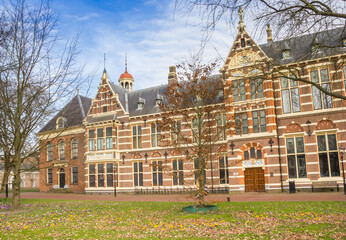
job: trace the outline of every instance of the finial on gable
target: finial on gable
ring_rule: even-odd
[[[239,18],[239,23],[238,30],[241,32],[245,30],[245,27],[243,19],[244,18],[243,11],[242,7],[240,6],[238,10]]]

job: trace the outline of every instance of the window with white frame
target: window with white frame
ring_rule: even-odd
[[[198,119],[197,118],[193,118],[192,121],[192,140],[193,142],[197,142],[199,138],[203,135],[203,120],[202,116],[198,122]],[[200,133],[199,131],[199,127],[201,131]]]
[[[151,125],[151,146],[153,147],[157,147],[161,146],[161,131],[160,124],[158,123],[154,124],[153,122]]]
[[[134,182],[134,186],[136,187],[139,186],[143,186],[143,163],[140,161],[136,162],[134,162],[133,165]]]
[[[288,167],[288,174],[289,178],[307,178],[306,162],[304,146],[304,137],[302,136],[297,136],[293,137],[290,137],[286,138],[287,163]]]
[[[71,145],[71,156],[72,154],[71,158],[73,159],[77,159],[78,157],[78,142],[76,138],[74,138],[73,140],[72,138]]]
[[[64,128],[65,123],[66,121],[66,119],[62,117],[59,117],[56,122],[56,129],[60,129]]]
[[[70,183],[74,184],[77,184],[78,182],[78,167],[72,167],[72,182]]]
[[[219,114],[216,116],[217,124],[217,137],[218,141],[226,140],[226,114]]]
[[[264,97],[263,90],[263,80],[260,78],[250,78],[249,82],[250,84],[250,93],[251,99],[263,98]]]
[[[103,132],[103,128],[98,128],[97,131],[97,150],[103,150],[104,148]]]
[[[301,107],[299,89],[298,81],[293,80],[293,79],[289,79],[285,77],[281,77],[280,79],[282,102],[283,113],[301,112]],[[293,78],[293,76],[290,76],[290,78]]]
[[[114,185],[114,174],[113,163],[107,163],[106,166],[106,171],[107,175],[106,173],[107,177],[106,175],[107,181],[107,187],[113,187]]]
[[[266,119],[265,110],[261,110],[257,111],[252,111],[253,129],[253,131],[254,133],[265,132],[267,131],[266,124]]]
[[[53,180],[53,175],[52,168],[48,168],[47,171],[47,184],[52,184]]]
[[[173,160],[172,165],[173,165],[172,167],[173,181],[173,185],[184,185],[184,181],[183,164],[183,160],[179,159],[181,160]]]
[[[313,105],[315,110],[321,109],[332,108],[333,106],[333,102],[332,97],[321,92],[317,87],[313,86],[312,87],[312,93]],[[322,68],[324,69],[312,70],[310,72],[310,77],[312,82],[319,84],[323,88],[328,91],[330,92],[331,91],[331,87],[329,75],[329,72],[327,68]]]
[[[104,187],[104,164],[102,163],[100,165],[99,163],[97,167],[98,175],[98,187]]]
[[[240,101],[244,101],[246,100],[245,81],[246,80],[242,79],[240,80],[233,80],[232,83],[232,89],[233,101],[236,102]]]
[[[320,169],[320,176],[323,177],[339,177],[340,175],[340,171],[338,153],[336,134],[332,133],[323,133],[325,134],[321,134],[317,135],[318,152]]]
[[[112,149],[113,148],[112,143],[112,127],[107,127],[106,130],[106,147],[107,151],[108,149]]]
[[[89,151],[95,151],[95,130],[89,130],[89,135],[88,133],[89,141]]]
[[[162,161],[152,161],[152,179],[153,183],[152,181],[153,186],[163,186],[163,182],[162,165]]]
[[[228,164],[228,157],[225,155],[219,157],[219,178],[220,184],[228,184],[229,182]]]
[[[52,161],[53,159],[53,145],[50,141],[47,146],[47,161]]]
[[[65,160],[65,145],[64,141],[60,140],[58,144],[59,154],[59,159],[61,160]]]
[[[133,149],[143,148],[142,147],[142,138],[141,125],[136,125],[132,126],[132,135],[133,145],[132,143]]]
[[[89,187],[93,187],[97,186],[95,184],[95,164],[89,164]]]
[[[248,121],[247,112],[243,113],[236,113],[235,116],[235,125],[236,135],[248,134]]]
[[[171,141],[176,141],[178,140],[178,136],[181,134],[181,120],[178,120],[171,123]]]

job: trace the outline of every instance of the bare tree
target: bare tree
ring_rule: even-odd
[[[2,19],[5,32],[9,33],[0,46],[0,135],[0,144],[3,150],[6,171],[13,171],[14,178],[13,187],[13,210],[20,208],[20,189],[22,164],[25,159],[37,156],[37,152],[44,146],[39,146],[35,134],[47,116],[54,112],[55,106],[59,100],[66,98],[75,90],[79,83],[80,71],[76,66],[77,46],[77,38],[68,39],[60,37],[57,26],[57,20],[53,12],[49,1],[42,1],[16,0],[5,2],[2,11]]]
[[[179,70],[177,79],[170,83],[164,97],[164,101],[161,105],[162,116],[161,129],[167,134],[162,134],[162,144],[171,149],[171,153],[186,156],[183,162],[189,163],[195,167],[184,178],[194,176],[195,182],[189,183],[185,180],[184,183],[197,185],[197,189],[196,194],[199,204],[203,205],[206,193],[206,169],[213,169],[212,160],[216,157],[212,153],[212,149],[218,145],[218,141],[225,140],[227,136],[226,129],[229,129],[231,121],[226,121],[226,115],[224,103],[224,80],[218,75],[211,75],[217,65],[216,62],[209,64],[202,64],[198,57],[191,61],[183,61],[178,67]],[[180,177],[176,175],[172,177]]]
[[[238,11],[240,7],[250,14],[256,26],[257,32],[264,33],[270,24],[274,32],[274,40],[279,40],[286,39],[308,34],[314,34],[316,42],[318,41],[316,32],[321,32],[329,38],[328,33],[331,29],[342,28],[337,39],[343,39],[346,35],[346,29],[345,25],[346,17],[346,3],[342,0],[323,0],[319,1],[309,0],[294,0],[290,1],[282,0],[190,0],[186,1],[182,0],[175,0],[175,7],[176,11],[183,11],[188,15],[196,11],[200,15],[203,25],[204,37],[202,47],[208,41],[218,23],[224,20],[235,26],[238,19]],[[290,71],[294,81],[301,81],[312,85],[327,95],[346,100],[346,96],[339,94],[331,89],[324,88],[319,84],[301,77],[304,72],[300,66],[295,66],[272,62],[256,63],[259,65],[266,65],[268,71],[263,72],[264,74],[278,77],[282,76],[285,71]],[[319,43],[319,47],[331,53],[335,50],[336,55],[338,52],[338,48],[343,47],[342,41],[336,42],[331,41]],[[342,69],[345,64],[345,58],[341,61],[337,63],[336,69]],[[299,61],[306,59],[311,58],[311,54],[300,57]],[[291,42],[291,44],[301,44],[298,42]],[[333,79],[338,76],[333,76]]]

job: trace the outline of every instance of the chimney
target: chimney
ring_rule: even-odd
[[[177,75],[176,72],[176,67],[174,66],[170,66],[169,69],[168,80],[168,84],[177,83],[178,81]]]
[[[266,29],[267,33],[267,40],[268,44],[270,42],[272,42],[272,31],[270,27],[270,24],[267,24],[267,31]]]

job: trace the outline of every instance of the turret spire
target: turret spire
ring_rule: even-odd
[[[127,52],[125,52],[125,72],[127,72]]]
[[[242,32],[245,30],[244,20],[242,19],[244,19],[244,15],[242,7],[240,6],[238,10],[239,20],[239,24],[238,29],[241,33]]]
[[[104,72],[106,72],[105,63],[106,65],[106,54],[104,52]]]

